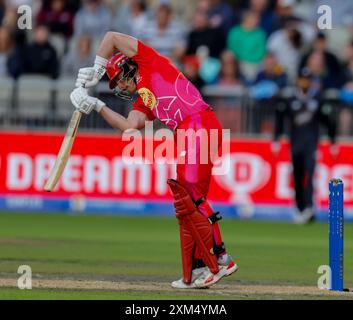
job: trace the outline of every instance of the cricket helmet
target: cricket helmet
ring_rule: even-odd
[[[107,64],[106,68],[107,74],[109,78],[109,86],[112,90],[115,86],[114,79],[123,71],[124,66],[129,58],[123,54],[119,52],[110,59]]]
[[[132,60],[125,55],[119,52],[113,56],[108,62],[106,67],[106,71],[109,78],[109,88],[113,90],[116,95],[126,100],[132,100],[131,94],[124,90],[120,90],[116,85],[115,80],[118,75],[123,71],[123,79],[131,79],[135,77],[137,72],[137,64]],[[134,68],[130,68],[131,65]]]

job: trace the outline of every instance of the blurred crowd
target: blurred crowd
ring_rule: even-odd
[[[182,12],[175,9],[175,1],[169,0],[150,1],[144,0],[0,0],[0,77],[9,76],[15,78],[28,73],[43,74],[56,78],[63,76],[75,76],[79,68],[93,64],[96,49],[103,35],[110,29],[137,37],[172,59],[198,88],[208,85],[217,85],[225,87],[242,86],[250,89],[255,99],[266,99],[272,97],[283,88],[295,84],[298,72],[306,67],[314,76],[317,84],[323,89],[340,89],[341,99],[348,104],[353,104],[353,1],[333,0],[310,0],[306,1],[292,0],[206,0],[180,1],[191,10]],[[333,7],[333,30],[318,30],[317,25],[318,15],[317,8],[321,3]],[[18,30],[17,25],[17,7],[24,4],[28,5],[32,8],[33,18],[33,30]]]

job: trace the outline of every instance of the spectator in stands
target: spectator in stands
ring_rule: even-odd
[[[202,11],[207,12],[208,15],[210,10],[211,5],[211,1],[209,0],[197,0],[196,6],[195,7],[194,12],[199,10]]]
[[[246,77],[250,79],[254,77],[258,64],[260,64],[265,54],[266,48],[266,36],[264,31],[258,27],[259,23],[259,14],[249,11],[244,14],[241,25],[233,27],[228,34],[227,43],[228,49],[232,51],[241,63],[241,67]]]
[[[317,8],[323,5],[329,6],[332,9],[330,13],[332,18],[332,27],[330,30],[326,30],[326,34],[328,38],[329,47],[340,59],[344,59],[343,49],[353,36],[353,1],[331,0],[315,0],[312,9],[311,21],[315,26],[320,16],[317,12]]]
[[[337,69],[337,75],[334,73],[331,74],[328,69],[328,67],[325,62],[325,56],[323,52],[318,51],[314,51],[311,55],[308,56],[307,62],[305,66],[308,70],[310,70],[313,75],[314,79],[316,82],[318,87],[320,86],[323,90],[331,88],[336,88],[337,83],[339,80],[340,86],[344,83],[341,79],[337,80],[341,71]]]
[[[235,96],[219,98],[215,101],[215,105],[217,105],[217,113],[222,124],[225,128],[229,128],[233,132],[239,132],[241,125],[241,114],[240,116],[241,108],[241,94],[236,95],[236,90],[241,90],[245,81],[240,71],[239,63],[233,53],[229,50],[225,50],[221,55],[220,59],[221,63],[220,71],[215,84],[221,87],[226,90],[231,90],[231,92],[235,94]]]
[[[7,27],[13,32],[20,30],[17,26],[18,18],[18,16],[17,9],[10,6],[6,6],[5,9],[5,13],[3,18],[2,25]]]
[[[268,37],[273,31],[274,27],[274,20],[275,16],[273,11],[270,9],[269,4],[269,0],[251,0],[249,6],[249,10],[253,12],[256,12],[260,17],[260,21],[259,25],[265,32]]]
[[[264,58],[262,68],[257,75],[255,80],[254,83],[256,85],[260,84],[261,82],[268,81],[274,83],[275,85],[278,89],[282,89],[286,87],[287,85],[287,74],[286,74],[284,69],[279,63],[276,58],[274,54],[270,52],[268,52]]]
[[[324,61],[323,63],[325,67],[326,71],[325,78],[325,86],[328,88],[337,88],[337,89],[341,87],[343,83],[343,76],[341,71],[342,67],[337,57],[327,49],[327,43],[325,35],[319,32],[311,48],[308,53],[303,56],[300,63],[299,70],[303,68],[307,63],[308,59],[313,52],[319,52],[323,54]]]
[[[111,29],[112,23],[112,17],[111,13],[106,6],[102,0],[83,0],[83,6],[77,13],[74,20],[74,37],[80,37],[81,35],[88,34],[93,38],[98,39],[104,36],[105,33]]]
[[[69,10],[75,15],[79,9],[80,9],[82,4],[82,0],[68,0],[67,5],[68,10]],[[48,0],[50,1],[52,0]]]
[[[183,72],[186,77],[194,84],[196,88],[200,90],[205,84],[204,80],[199,76],[200,63],[197,56],[195,55],[188,55],[183,58]]]
[[[68,76],[72,76],[76,75],[79,69],[88,66],[86,65],[91,65],[94,61],[94,57],[92,49],[92,38],[88,35],[83,35],[76,40],[76,46],[63,58],[62,65],[62,74]]]
[[[37,24],[43,24],[47,25],[49,29],[52,34],[57,34],[61,35],[66,38],[72,37],[73,29],[73,19],[74,17],[72,12],[68,9],[67,4],[67,0],[53,0],[48,3],[43,5],[37,17]]]
[[[151,22],[146,25],[142,32],[138,37],[139,38],[144,41],[155,49],[161,54],[169,57],[173,59],[176,51],[180,52],[180,48],[185,46],[185,29],[181,22],[177,19],[173,19],[173,13],[171,5],[167,3],[162,3],[157,9],[155,17]],[[179,59],[179,53],[175,56]]]
[[[47,75],[53,78],[57,78],[59,74],[59,63],[56,52],[54,48],[49,41],[49,35],[50,35],[48,27],[42,25],[38,25],[34,31],[34,38],[32,42],[28,46],[26,51],[25,68],[24,73],[31,73],[42,74]]]
[[[123,5],[117,13],[113,26],[116,31],[123,33],[128,34],[132,36],[137,37],[141,34],[148,21],[148,17],[147,6],[146,0],[133,0]]]
[[[273,132],[273,116],[274,106],[279,102],[280,94],[280,90],[287,86],[287,76],[282,66],[278,62],[275,56],[270,52],[268,52],[263,61],[262,67],[257,76],[249,91],[251,96],[256,102],[255,108],[263,115],[252,119],[253,126],[257,132]]]
[[[224,0],[209,0],[209,9],[208,14],[211,26],[211,27],[216,28],[220,27],[223,31],[226,36],[232,27],[236,22],[236,18],[234,10],[228,2]]]
[[[0,27],[0,77],[4,77],[8,74],[7,67],[7,62],[10,51],[11,50],[12,42],[10,30],[6,27]]]
[[[290,83],[294,83],[295,79],[296,79],[298,67],[300,62],[300,57],[306,45],[310,43],[312,39],[304,37],[298,26],[295,22],[287,22],[285,29],[278,30],[271,34],[268,40],[267,47],[268,51],[273,52],[279,62],[285,69],[288,75]]]
[[[285,29],[289,25],[291,25],[295,28],[300,32],[304,43],[310,43],[314,40],[316,33],[314,26],[307,21],[299,17],[294,14],[295,7],[297,3],[297,0],[278,0],[277,2],[276,13],[273,26],[275,31]]]
[[[47,27],[43,25],[39,25],[34,29],[33,40],[31,44],[26,44],[24,40],[18,43],[15,49],[9,58],[9,69],[12,76],[16,78],[22,74],[38,74],[47,75],[53,78],[57,78],[59,73],[59,63],[56,52],[52,45],[49,42],[49,31]]]
[[[353,120],[352,122],[353,115],[352,111],[353,103],[353,40],[351,40],[344,50],[345,64],[343,68],[343,86],[340,93],[340,97],[343,103],[339,115],[339,135],[350,136],[353,134]]]
[[[196,55],[200,64],[200,68],[199,72],[200,76],[206,84],[214,84],[216,80],[221,68],[221,64],[218,58],[211,57],[209,54],[209,48],[205,46],[200,46],[197,50]]]
[[[345,84],[349,84],[353,85],[353,40],[351,40],[349,44],[346,47],[344,51],[345,58],[344,75],[344,80]]]
[[[8,27],[10,31],[11,30],[13,34],[13,47],[8,57],[7,63],[9,75],[15,79],[17,79],[23,72],[24,61],[25,55],[25,51],[27,47],[27,36],[25,31],[17,29],[15,31]]]
[[[218,58],[225,47],[225,38],[221,29],[219,28],[211,28],[208,19],[207,12],[200,8],[195,11],[192,22],[194,26],[187,36],[186,45],[186,55],[192,55],[196,54],[197,50],[200,46],[206,46],[209,50],[209,54],[211,57]]]
[[[66,0],[66,9],[70,11],[73,15],[79,10],[82,4],[82,0]],[[44,7],[50,7],[50,3],[54,0],[34,0],[42,3],[40,9]],[[40,11],[39,9],[38,13]]]
[[[221,69],[216,81],[216,84],[223,86],[233,86],[242,85],[246,82],[244,78],[240,71],[239,63],[236,58],[233,52],[229,50],[224,50],[220,57],[221,65]]]
[[[275,14],[274,22],[273,26],[275,31],[278,30],[282,29],[286,27],[287,23],[292,22],[292,23],[297,22],[303,22],[303,20],[295,15],[294,12],[295,5],[297,1],[295,0],[278,0],[277,3],[275,10],[276,16]]]

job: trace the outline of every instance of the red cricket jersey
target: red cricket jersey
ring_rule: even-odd
[[[195,87],[172,63],[169,59],[161,55],[153,49],[142,42],[138,40],[138,53],[131,58],[138,64],[139,75],[137,79],[137,89],[139,96],[134,104],[133,109],[143,112],[150,121],[156,118],[164,123],[173,130],[188,116],[209,108],[209,106],[203,99],[200,93]]]

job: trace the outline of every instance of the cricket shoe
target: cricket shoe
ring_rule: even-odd
[[[196,288],[205,288],[211,286],[216,283],[220,281],[223,277],[227,276],[228,272],[227,267],[223,266],[220,266],[219,269],[218,273],[214,274],[207,268],[202,275],[198,278],[197,278],[193,284]]]
[[[314,221],[315,215],[315,211],[311,208],[307,208],[301,212],[297,212],[294,218],[293,222],[296,224],[300,225],[307,224],[310,222]]]
[[[237,265],[233,260],[231,256],[227,253],[225,254],[224,254],[218,258],[217,262],[219,266],[227,268],[226,269],[226,276],[229,276],[238,270],[238,266]]]
[[[194,289],[196,288],[194,284],[195,280],[199,278],[207,269],[206,267],[200,267],[202,268],[197,268],[193,270],[192,271],[192,275],[190,284],[185,283],[183,280],[183,278],[181,278],[178,280],[172,282],[171,285],[173,288],[180,289]]]

